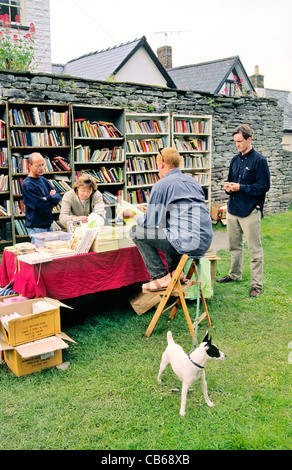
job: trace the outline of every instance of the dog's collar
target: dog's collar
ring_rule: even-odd
[[[190,354],[187,355],[189,359],[192,363],[193,364],[197,367],[201,369],[204,369],[204,367],[198,364],[193,361],[192,360],[190,356]]]

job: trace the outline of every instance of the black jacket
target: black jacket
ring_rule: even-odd
[[[242,156],[241,153],[234,156],[231,161],[228,176],[228,181],[241,184],[238,192],[228,193],[230,194],[228,202],[228,212],[233,215],[240,217],[246,217],[256,208],[260,209],[262,213],[265,199],[265,194],[270,188],[270,173],[266,158],[252,148],[248,153]]]

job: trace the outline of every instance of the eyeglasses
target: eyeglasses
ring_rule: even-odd
[[[45,167],[45,164],[41,164],[37,165],[32,165],[39,169]]]
[[[159,152],[161,156],[163,162],[164,162],[164,158],[162,154],[162,150],[163,152],[164,148],[159,148]]]

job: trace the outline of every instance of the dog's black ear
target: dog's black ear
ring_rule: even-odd
[[[209,341],[208,336],[209,336],[208,331],[207,331],[203,340],[203,342],[208,342]]]

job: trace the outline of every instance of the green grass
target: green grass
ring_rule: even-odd
[[[220,450],[291,449],[291,366],[288,359],[291,336],[291,242],[292,211],[286,213],[265,217],[261,226],[265,257],[264,290],[258,299],[249,298],[250,281],[248,252],[245,248],[243,282],[223,285],[215,284],[214,299],[207,302],[212,322],[211,331],[214,341],[228,356],[225,362],[210,362],[206,371],[209,393],[215,405],[212,409],[205,404],[199,384],[194,384],[188,395],[185,418],[179,415],[180,393],[172,392],[172,388],[180,388],[180,383],[169,366],[165,372],[161,384],[156,381],[161,355],[166,346],[166,332],[171,329],[175,339],[188,352],[193,344],[182,310],[178,312],[173,322],[168,323],[167,316],[162,316],[150,338],[144,336],[154,310],[138,317],[126,301],[132,289],[128,288],[113,293],[94,296],[85,304],[77,306],[73,311],[62,310],[62,329],[78,343],[64,351],[63,360],[72,363],[67,371],[59,371],[54,368],[17,379],[4,363],[0,368],[1,411],[0,416],[0,449],[45,450],[69,449],[166,450],[216,449]],[[217,275],[227,275],[230,262],[228,250],[221,250]],[[188,301],[189,310],[194,320],[196,313],[196,302]],[[200,341],[206,330],[206,322],[199,325]]]

